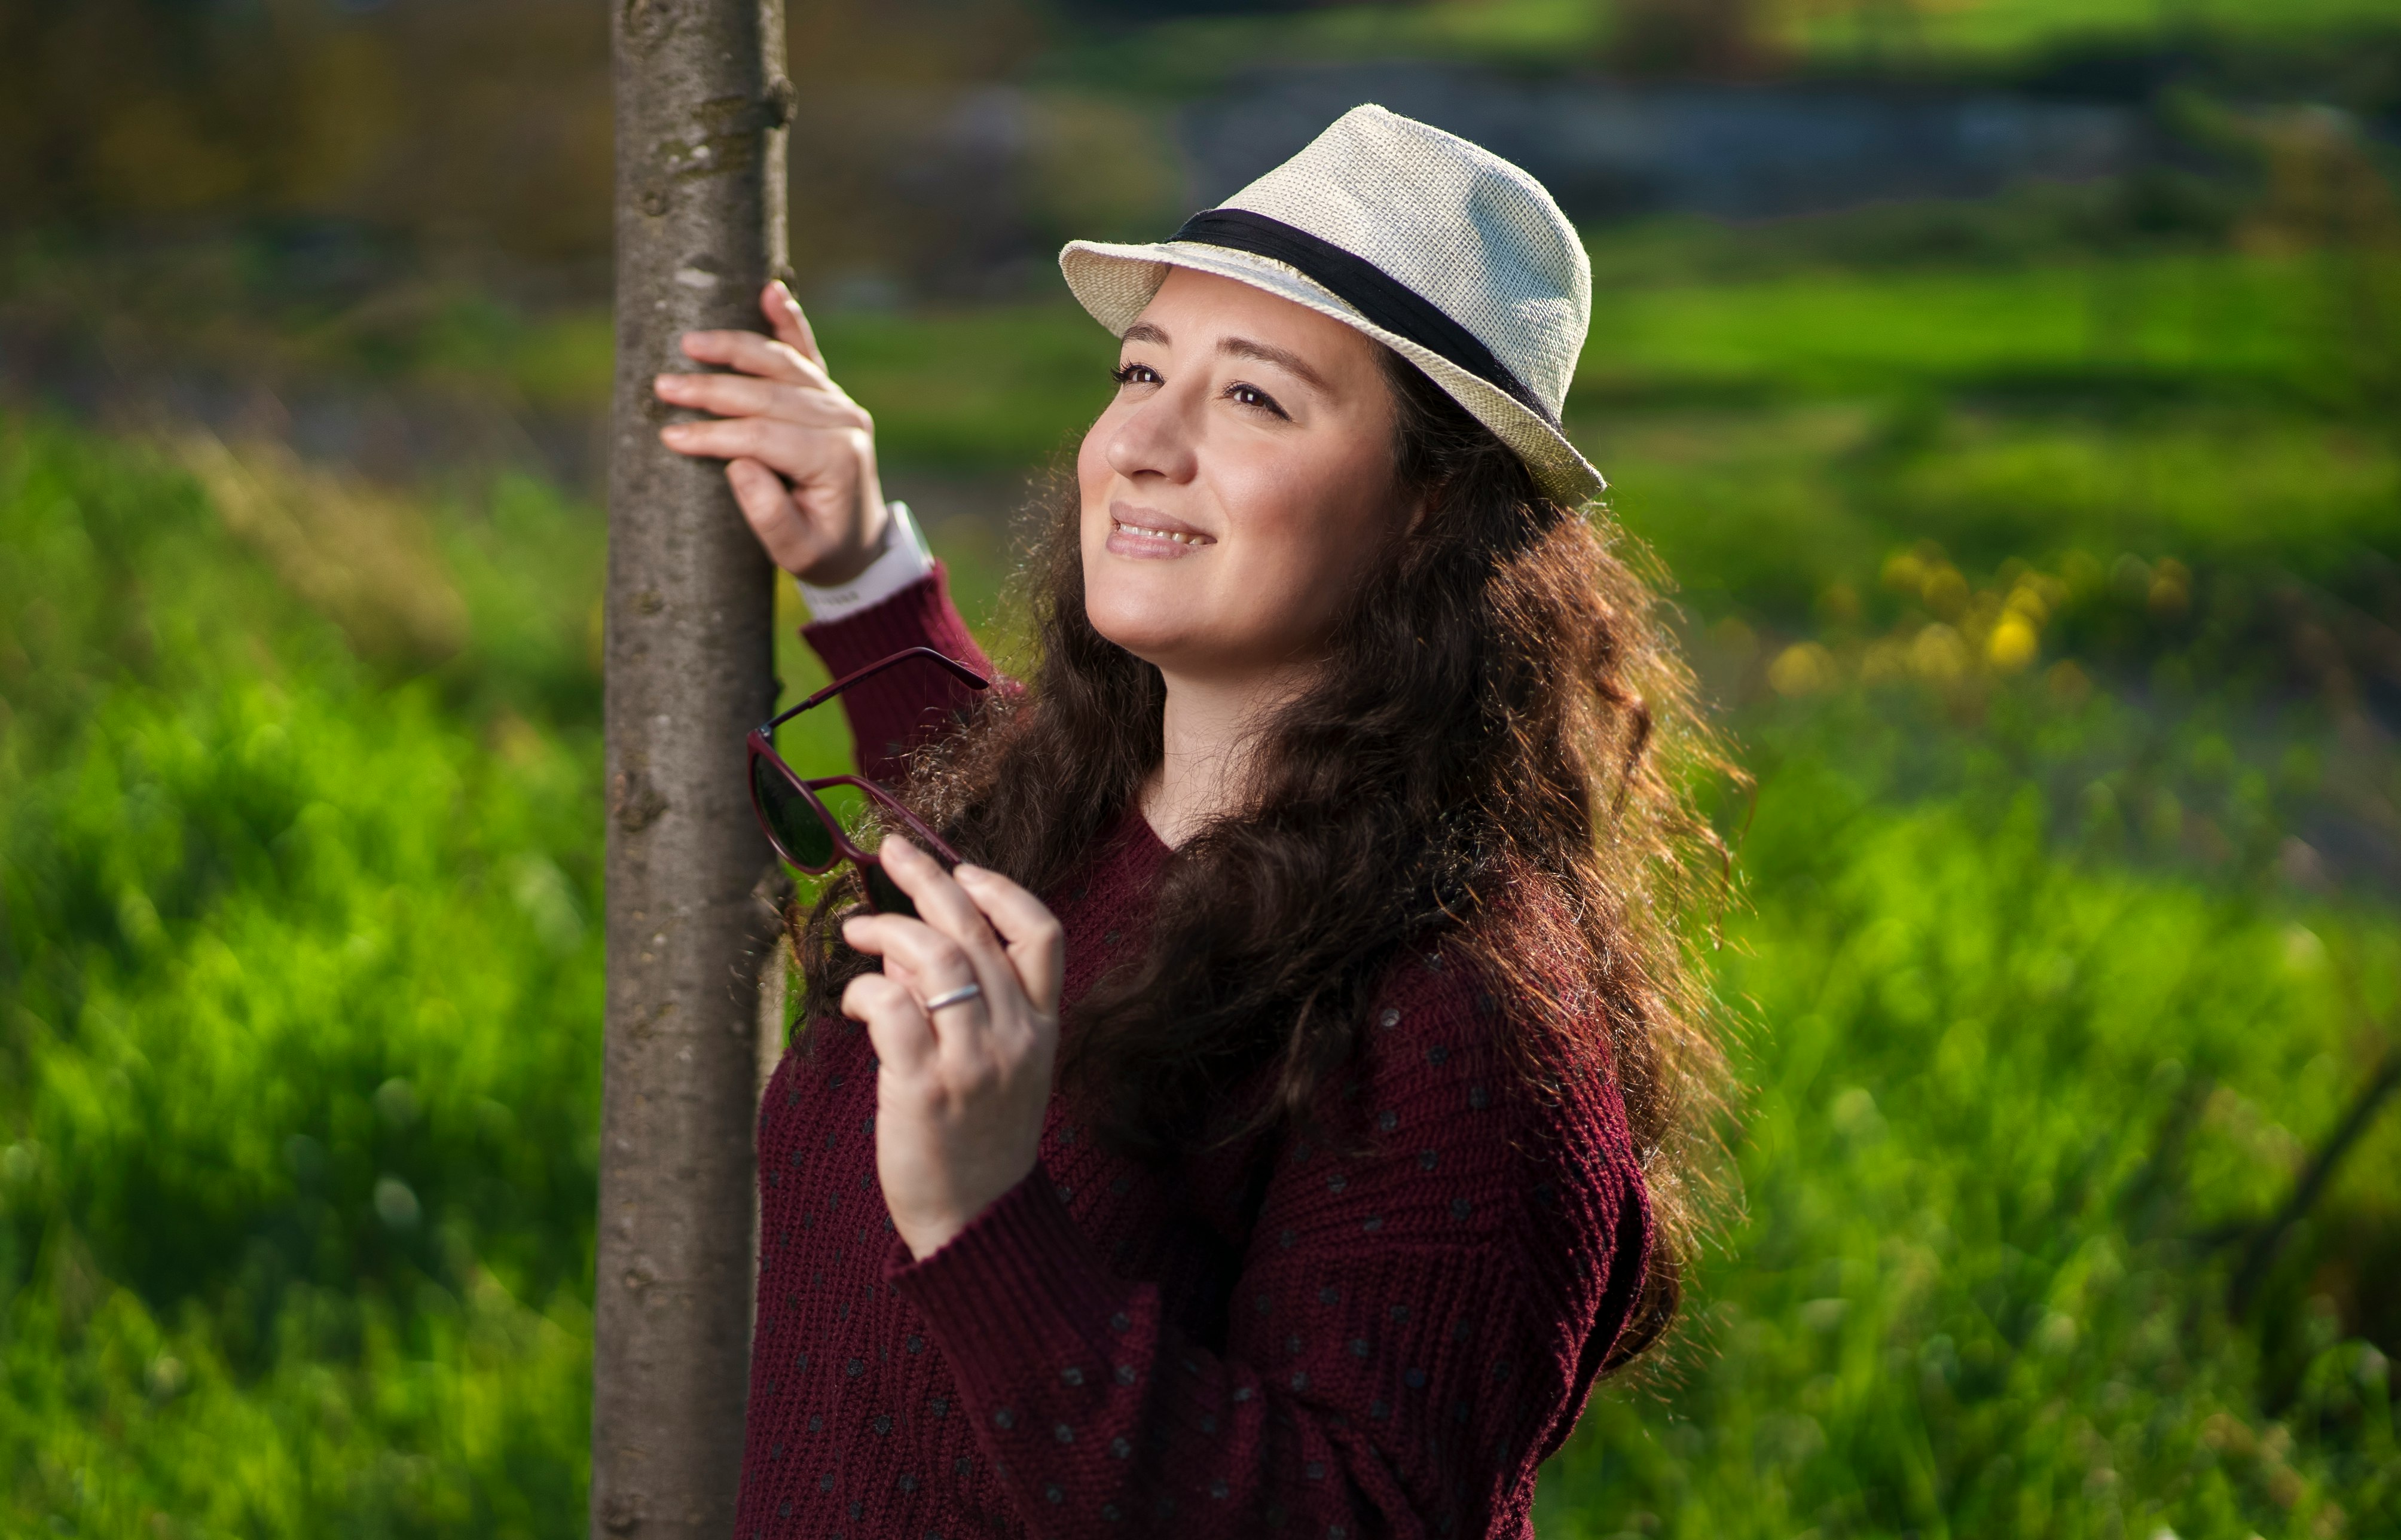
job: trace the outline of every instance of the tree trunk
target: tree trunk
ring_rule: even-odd
[[[754,1038],[761,954],[772,937],[771,914],[757,890],[771,860],[748,804],[743,737],[773,710],[771,569],[729,495],[720,466],[667,452],[655,434],[669,414],[649,388],[656,372],[693,367],[675,344],[687,328],[759,327],[758,290],[787,268],[785,133],[792,90],[784,76],[782,0],[615,0],[613,23],[616,123],[616,337],[606,626],[607,985],[597,1270],[592,1523],[595,1535],[731,1535],[742,1448],[753,1262]]]

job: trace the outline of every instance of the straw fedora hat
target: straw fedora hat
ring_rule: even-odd
[[[1062,271],[1078,301],[1114,335],[1123,336],[1174,267],[1242,281],[1352,326],[1406,357],[1521,457],[1546,495],[1575,508],[1603,490],[1605,480],[1563,434],[1559,416],[1590,320],[1590,262],[1572,227],[1543,186],[1520,168],[1460,137],[1368,103],[1347,112],[1300,152],[1214,209],[1193,215],[1165,242],[1135,245],[1073,241],[1060,254]]]

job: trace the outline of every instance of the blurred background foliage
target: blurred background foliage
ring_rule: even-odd
[[[1664,1374],[1604,1391],[1544,1477],[1536,1519],[1545,1536],[2401,1534],[2390,1360],[2401,1342],[2401,12],[2378,0],[1472,0],[1348,7],[1200,0],[794,0],[794,262],[838,374],[878,418],[891,490],[916,502],[983,633],[1014,656],[1010,516],[1106,394],[1107,339],[1058,294],[1048,254],[1065,234],[1155,236],[1355,100],[1382,99],[1505,146],[1559,186],[1594,257],[1596,316],[1567,421],[1613,483],[1613,516],[1675,583],[1681,626],[1757,792],[1719,799],[1741,854],[1717,959],[1748,1093],[1734,1138],[1747,1195],[1694,1283],[1690,1330]],[[0,6],[0,1533],[112,1535],[564,1535],[583,1532],[599,986],[598,453],[610,372],[606,12],[537,0],[93,0]],[[816,717],[793,755],[831,769],[847,745]],[[786,687],[815,681],[784,598]]]

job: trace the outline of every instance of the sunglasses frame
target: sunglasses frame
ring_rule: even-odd
[[[746,777],[755,818],[777,857],[805,874],[820,875],[847,861],[859,870],[861,889],[870,911],[883,914],[868,878],[870,870],[884,872],[879,857],[858,846],[817,794],[820,789],[844,785],[861,791],[877,807],[880,815],[895,815],[910,833],[949,866],[958,865],[960,858],[892,795],[870,780],[853,774],[803,778],[779,756],[772,737],[776,728],[832,698],[855,683],[901,663],[921,658],[939,666],[962,684],[976,690],[987,689],[992,681],[931,647],[915,646],[885,657],[834,681],[751,731],[747,737]],[[830,835],[833,853],[821,864],[798,859],[778,836],[759,798],[759,762],[762,759],[797,792]]]

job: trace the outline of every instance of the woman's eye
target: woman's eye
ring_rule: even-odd
[[[1279,417],[1286,416],[1275,399],[1253,385],[1238,382],[1227,387],[1226,396],[1240,405],[1263,410]]]
[[[1147,384],[1159,382],[1160,377],[1147,365],[1130,362],[1121,364],[1111,371],[1111,378],[1121,387],[1132,384]]]

